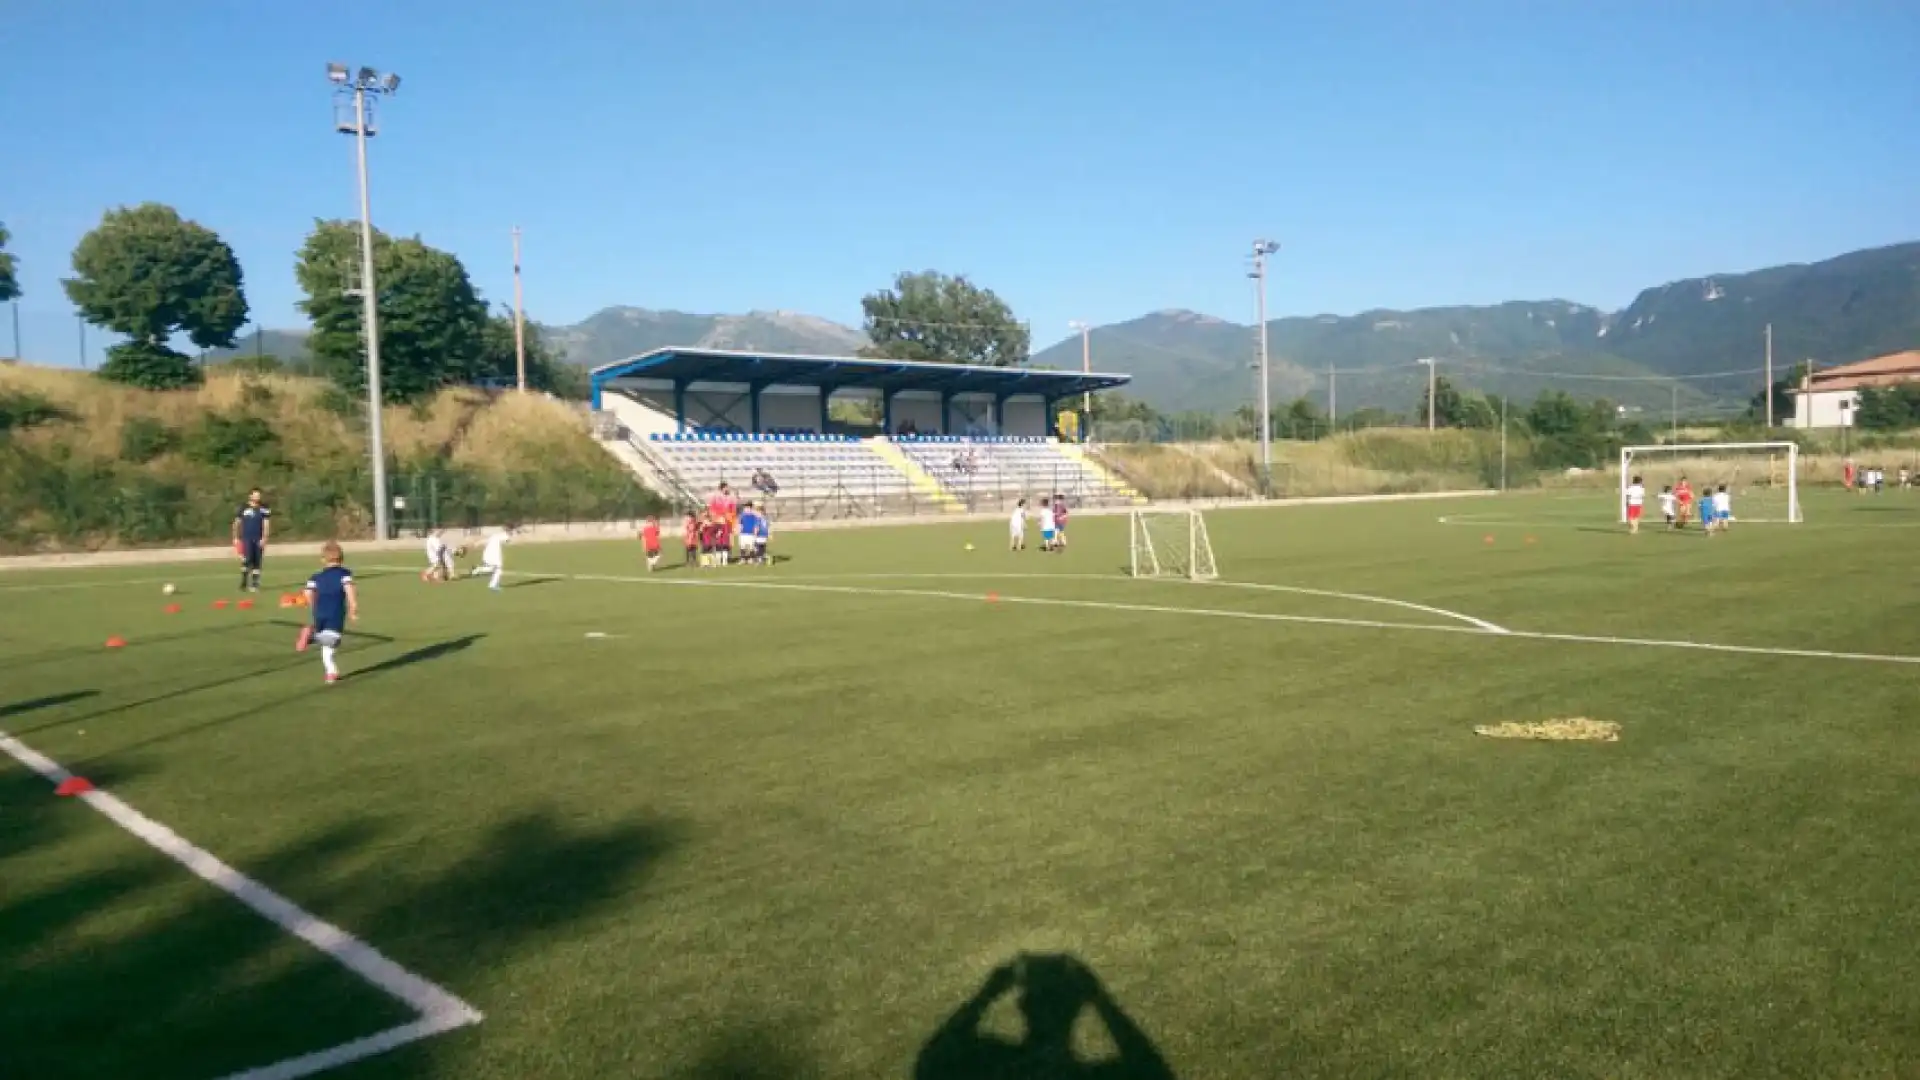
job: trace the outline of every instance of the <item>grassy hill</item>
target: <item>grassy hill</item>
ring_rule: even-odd
[[[216,373],[198,390],[159,394],[116,386],[75,371],[9,365],[0,368],[0,553],[225,541],[233,511],[249,486],[262,486],[275,509],[275,535],[287,539],[363,538],[372,534],[364,417],[357,402],[318,380]],[[629,518],[649,512],[658,502],[594,442],[575,408],[544,397],[448,390],[418,407],[388,407],[383,416],[391,492],[409,501],[396,524],[416,527],[430,518],[450,528],[501,523]]]

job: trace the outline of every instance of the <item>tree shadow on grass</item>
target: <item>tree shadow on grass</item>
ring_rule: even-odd
[[[55,864],[0,861],[9,889],[0,899],[0,956],[8,957],[8,977],[0,982],[0,1075],[34,1076],[36,1080],[135,1075],[151,1080],[220,1076],[340,1044],[414,1019],[410,1011],[224,893],[205,886],[178,865],[128,839],[140,853],[74,872],[71,857]],[[344,820],[233,863],[237,869],[486,1011],[527,1005],[485,998],[489,974],[526,948],[551,944],[567,925],[635,896],[653,866],[682,842],[678,827],[653,821],[583,829],[544,811],[510,817],[449,854],[443,838],[397,845],[374,819]],[[470,1034],[450,1034],[392,1052],[355,1075],[453,1078],[472,1074]],[[56,814],[92,815],[85,803],[60,799]],[[15,775],[0,773],[0,793]]]
[[[54,707],[99,695],[99,690],[89,689],[44,696],[0,706],[0,722],[14,716],[46,708]]]
[[[1025,1080],[1175,1080],[1173,1070],[1142,1028],[1125,1013],[1092,971],[1076,957],[1068,954],[1023,954],[995,969],[972,998],[962,1004],[923,1046],[914,1067],[913,1080],[972,1080],[989,1076]],[[1101,1060],[1088,1060],[1074,1047],[1076,1023],[1089,1011],[1115,1052]],[[982,1026],[992,1005],[1012,994],[1025,1028],[1020,1036],[1012,1038],[986,1032]]]

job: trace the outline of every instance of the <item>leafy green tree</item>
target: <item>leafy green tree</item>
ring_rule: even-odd
[[[531,319],[525,319],[523,331],[528,388],[572,400],[584,400],[588,395],[588,379],[584,369],[568,362],[547,342],[539,325]],[[518,367],[514,333],[514,320],[511,309],[504,309],[488,317],[482,331],[480,375],[486,378],[517,381]]]
[[[1276,434],[1280,437],[1299,440],[1310,440],[1319,438],[1327,427],[1326,418],[1312,400],[1301,396],[1275,415]]]
[[[1854,425],[1864,430],[1885,431],[1906,430],[1920,425],[1920,384],[1909,383],[1883,388],[1866,387],[1859,392],[1854,414]]]
[[[1461,396],[1457,419],[1457,426],[1468,429],[1483,430],[1493,430],[1499,427],[1498,403],[1479,393],[1466,393]]]
[[[201,375],[189,357],[170,348],[168,342],[183,332],[197,348],[231,347],[248,314],[241,269],[233,251],[216,233],[158,203],[108,211],[99,226],[82,238],[71,259],[75,276],[62,282],[66,292],[88,322],[123,335],[130,340],[109,350],[100,376],[152,389],[169,389],[196,383]]]
[[[383,396],[390,402],[412,401],[446,386],[473,381],[489,373],[490,361],[486,353],[488,312],[458,258],[414,238],[394,239],[376,230],[373,241],[378,302]],[[358,291],[360,258],[358,224],[341,221],[319,221],[296,257],[296,278],[307,296],[299,305],[313,323],[308,346],[324,371],[347,392],[364,392],[366,376],[363,303]]]
[[[1008,304],[990,290],[974,285],[966,277],[927,272],[897,274],[892,288],[869,294],[861,302],[870,344],[860,350],[863,356],[919,361],[1014,366],[1026,363],[1030,354],[1029,328],[1015,319]]]
[[[1429,392],[1432,398],[1432,420],[1436,427],[1461,427],[1462,396],[1451,381],[1444,376],[1435,376],[1430,384],[1430,390],[1422,390],[1416,421],[1425,425],[1429,416]]]
[[[14,255],[5,249],[11,238],[3,222],[0,222],[0,302],[10,302],[18,299],[22,294],[17,275],[17,263]]]

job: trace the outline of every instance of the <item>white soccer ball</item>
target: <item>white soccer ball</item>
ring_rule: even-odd
[[[163,594],[168,595],[174,594],[176,590],[176,586],[172,583],[167,583],[163,585]]]

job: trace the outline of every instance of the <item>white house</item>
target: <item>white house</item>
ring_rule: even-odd
[[[1793,391],[1795,398],[1795,414],[1793,426],[1799,428],[1852,427],[1860,389],[1886,387],[1920,380],[1920,350],[1914,350],[1817,371],[1802,379],[1800,387]]]

